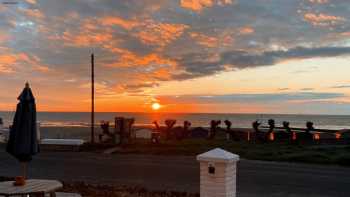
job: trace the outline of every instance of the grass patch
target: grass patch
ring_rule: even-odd
[[[342,154],[335,157],[335,159],[337,164],[346,166],[350,166],[350,154]]]

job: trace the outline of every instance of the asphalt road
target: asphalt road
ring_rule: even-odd
[[[190,156],[162,156],[140,155],[109,155],[93,153],[63,152],[44,152],[34,158],[29,167],[29,174],[30,178],[56,179],[66,181],[84,181],[90,183],[108,184],[137,185],[145,187],[152,190],[171,190],[195,192],[199,192],[199,165],[195,158]],[[240,160],[238,167],[238,196],[244,197],[257,196],[294,196],[318,196],[322,197],[329,196],[335,197],[350,196],[350,168],[334,166],[328,166],[270,162],[244,160]],[[0,176],[13,176],[20,175],[21,171],[20,165],[17,161],[2,150],[0,150]]]

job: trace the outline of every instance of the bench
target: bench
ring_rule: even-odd
[[[59,145],[71,145],[80,146],[84,144],[85,142],[84,140],[78,139],[42,139],[40,143],[42,144]]]

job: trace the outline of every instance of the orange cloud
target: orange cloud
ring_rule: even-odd
[[[120,26],[125,29],[129,30],[135,27],[140,25],[137,21],[133,20],[127,20],[119,17],[115,17],[116,16],[112,17],[105,17],[98,20],[103,24],[101,25],[110,26],[116,25]]]
[[[34,64],[33,69],[40,72],[49,72],[50,70],[47,66],[39,65],[35,65]]]
[[[329,0],[307,0],[311,3],[320,4],[325,4],[329,2]]]
[[[114,95],[116,95],[126,93],[131,96],[141,96],[147,97],[152,96],[146,93],[147,89],[152,88],[158,87],[158,83],[157,83],[153,81],[136,81],[138,80],[130,82],[131,81],[129,81],[122,84],[119,84],[115,86],[114,91]]]
[[[10,39],[10,36],[4,32],[0,32],[0,43],[6,42],[6,41]]]
[[[149,79],[147,80],[155,79],[163,81],[166,80],[171,80],[172,76],[172,70],[176,69],[174,67],[170,68],[172,67],[168,68],[160,68],[156,69],[153,71],[144,75],[144,78]],[[141,79],[141,76],[140,77]]]
[[[24,0],[28,3],[31,4],[36,4],[37,3],[36,0]]]
[[[188,26],[183,24],[158,23],[153,21],[154,20],[147,20],[143,25],[143,30],[142,30],[135,34],[143,43],[153,45],[165,46],[178,38],[183,34],[184,30],[188,28]]]
[[[247,27],[243,27],[239,28],[239,33],[242,35],[246,35],[254,33],[255,31],[252,27],[246,26]]]
[[[198,12],[202,11],[204,8],[208,8],[214,6],[214,5],[218,5],[223,6],[228,4],[232,4],[232,0],[181,0],[180,3],[181,7],[192,10]]]
[[[119,57],[118,56],[118,61],[108,65],[106,66],[117,67],[142,67],[156,65],[174,65],[177,63],[176,62],[167,58],[162,58],[159,54],[153,53],[142,56],[140,56],[136,54],[125,49],[115,48],[109,48],[112,46],[104,46],[108,48],[113,52],[118,53]]]
[[[192,32],[191,34],[190,32],[190,36],[197,41],[197,43],[203,46],[213,48],[218,46],[219,42],[218,38],[205,35],[201,33],[196,32]]]
[[[43,13],[40,10],[36,9],[21,9],[22,12],[28,17],[36,19],[43,19],[45,17]]]
[[[5,5],[1,4],[0,5],[0,12],[4,12],[8,9],[7,8]]]
[[[342,17],[335,16],[331,15],[324,14],[322,13],[318,14],[314,13],[305,13],[304,16],[304,20],[310,23],[315,26],[330,26],[338,24],[345,21],[346,20]]]
[[[65,31],[67,32],[64,32],[62,37],[65,42],[66,45],[69,46],[87,46],[95,44],[99,44],[110,41],[112,39],[112,35],[107,33],[99,33],[97,32],[93,33],[83,32],[76,34],[78,33],[71,32]]]
[[[47,72],[51,70],[45,65],[42,65],[40,60],[38,57],[26,54],[27,53],[14,53],[6,52],[7,54],[0,55],[0,73],[12,73],[16,71],[16,69],[22,69],[23,72],[33,72],[31,71]],[[26,69],[29,68],[29,70]]]
[[[127,75],[127,79],[122,83],[118,84],[115,89],[115,93],[121,94],[126,92],[139,93],[143,93],[145,89],[152,88],[157,85],[156,81],[171,80],[173,74],[178,71],[178,65],[176,61],[171,59],[166,58],[157,53],[152,53],[145,55],[139,55],[130,51],[110,45],[105,45],[104,47],[117,55],[118,55],[115,62],[104,65],[108,67],[119,68],[134,68],[129,71]],[[138,71],[140,72],[133,72]]]
[[[119,17],[105,17],[100,20],[102,25],[106,26],[110,26],[117,25],[127,30],[134,30],[135,33],[131,33],[144,43],[149,44],[155,45],[164,46],[170,43],[175,40],[183,34],[184,30],[188,28],[188,26],[183,24],[177,24],[165,23],[157,22],[151,19],[146,19],[141,21],[133,20],[129,20],[123,19]]]
[[[343,36],[347,36],[346,37],[350,36],[350,32],[344,32],[339,35]]]
[[[105,28],[102,30],[96,25],[96,21],[86,20],[85,20],[80,24],[81,28],[78,29],[80,30],[69,31],[65,31],[62,36],[53,35],[49,35],[49,39],[54,40],[63,40],[65,45],[70,46],[84,47],[87,46],[108,43],[116,39],[113,39],[112,30],[109,28]]]
[[[234,38],[235,30],[231,30],[226,30],[220,33],[215,37],[206,35],[202,33],[198,32],[191,32],[189,33],[190,37],[194,39],[198,44],[209,48],[224,47],[232,46],[232,45],[234,42]]]
[[[20,63],[29,62],[31,61],[29,57],[25,54],[23,53],[19,53],[17,54],[6,54],[0,55],[0,73],[10,73],[14,72],[14,68]]]
[[[13,72],[13,68],[10,66],[15,63],[16,63],[17,59],[15,56],[11,55],[0,55],[0,73],[11,73]]]

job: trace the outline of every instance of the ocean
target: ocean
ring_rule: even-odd
[[[115,113],[109,112],[98,112],[94,114],[97,125],[102,120],[109,121],[113,124],[114,117],[120,116],[127,117],[131,117],[135,118],[135,125],[151,125],[153,121],[157,121],[162,125],[166,119],[173,119],[177,120],[177,125],[182,125],[183,121],[187,120],[191,122],[193,127],[201,126],[208,127],[210,120],[231,120],[233,128],[251,128],[251,123],[256,120],[259,120],[266,125],[268,119],[275,119],[277,126],[281,125],[283,121],[289,121],[292,127],[305,127],[306,120],[314,122],[315,128],[322,129],[350,129],[350,115],[296,115],[274,114],[221,114],[199,113],[138,113],[116,112]],[[37,117],[38,121],[40,121],[42,126],[47,127],[88,127],[90,122],[90,112],[38,112]],[[5,126],[11,125],[14,114],[15,112],[0,112],[0,117],[3,119]]]

